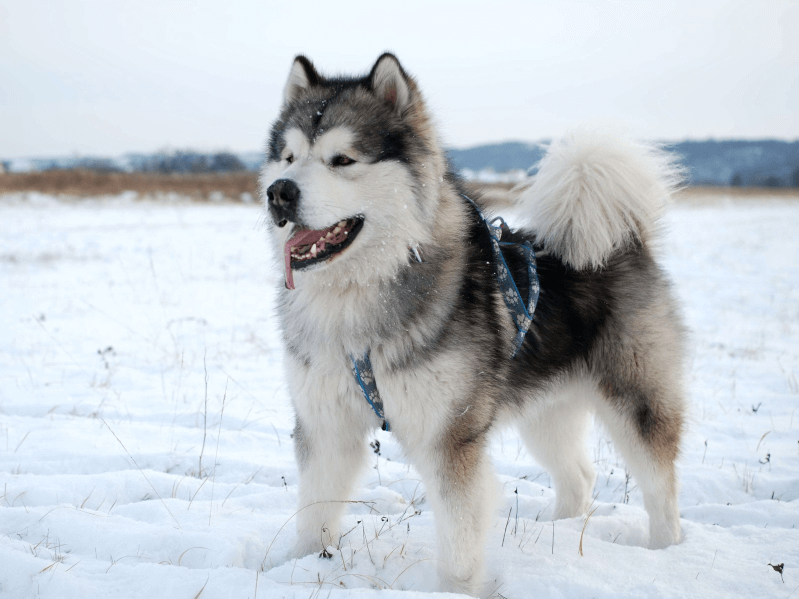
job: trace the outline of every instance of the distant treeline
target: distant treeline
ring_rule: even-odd
[[[677,143],[668,147],[682,158],[682,163],[689,169],[690,184],[698,185],[789,187],[799,187],[799,141],[789,142],[772,140],[752,141],[729,140],[731,141],[689,141]]]
[[[192,152],[176,152],[172,154],[138,155],[131,157],[131,171],[161,173],[210,173],[233,172],[248,170],[247,166],[239,157],[232,153],[224,152],[209,154],[204,154]]]
[[[687,171],[687,183],[692,185],[733,186],[799,187],[799,141],[789,142],[770,140],[747,141],[741,140],[722,141],[687,141],[665,144],[666,148],[677,155]],[[458,150],[449,150],[450,158],[456,169],[477,172],[488,169],[498,172],[520,169],[529,170],[545,155],[547,142],[536,144],[508,142]]]
[[[770,140],[749,141],[730,140],[726,141],[686,141],[667,144],[667,148],[679,156],[687,172],[687,183],[693,185],[734,186],[799,187],[799,141],[789,142]],[[150,154],[130,154],[116,158],[82,157],[68,157],[41,159],[17,159],[0,163],[0,170],[15,172],[82,169],[97,172],[138,172],[167,174],[220,173],[258,170],[264,156],[259,152],[236,154],[229,152],[205,153],[190,151],[175,151]],[[448,153],[453,166],[457,171],[465,171],[479,178],[481,172],[534,171],[534,166],[546,152],[547,142],[535,143],[507,142],[464,149],[450,149]]]
[[[21,172],[63,170],[83,170],[102,173],[137,173],[180,174],[213,173],[227,173],[245,171],[257,171],[263,156],[259,153],[236,154],[229,152],[206,153],[180,150],[172,152],[162,152],[151,154],[127,154],[116,158],[98,157],[67,157],[20,159],[3,162],[6,171]]]

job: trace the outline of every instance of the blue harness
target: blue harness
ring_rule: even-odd
[[[501,242],[503,229],[507,230],[507,226],[501,217],[487,221],[476,203],[467,196],[463,195],[476,211],[480,220],[487,229],[491,242],[497,280],[502,296],[517,330],[514,340],[514,345],[510,359],[515,358],[524,341],[527,332],[531,324],[538,300],[540,291],[535,254],[534,250],[529,242],[521,243]],[[358,359],[350,355],[353,374],[368,404],[382,421],[382,430],[390,431],[390,427],[384,415],[383,403],[378,391],[370,358],[370,352],[368,349],[362,358]],[[503,248],[507,250],[514,249],[520,251],[526,263],[529,284],[526,304],[518,289],[503,254]],[[500,221],[500,226],[493,225],[495,221]]]

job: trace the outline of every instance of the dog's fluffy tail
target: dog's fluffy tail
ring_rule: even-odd
[[[575,269],[598,269],[613,251],[637,240],[646,244],[655,232],[658,219],[670,194],[681,184],[682,172],[672,156],[656,146],[633,142],[598,133],[574,133],[551,144],[547,153],[538,165],[538,170],[519,196],[519,205],[530,226],[549,250]]]

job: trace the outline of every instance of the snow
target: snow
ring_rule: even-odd
[[[499,183],[514,184],[524,181],[527,177],[526,171],[519,169],[510,170],[502,172],[497,172],[491,168],[485,168],[478,171],[466,168],[460,171],[461,176],[466,180],[480,183],[493,184]]]
[[[260,208],[253,204],[140,201],[132,193],[80,201],[37,194],[0,195],[0,597],[188,597],[376,597],[380,587],[382,597],[426,598],[435,588],[434,521],[420,482],[389,433],[376,432],[380,453],[360,483],[342,530],[351,530],[331,558],[285,559],[293,542],[297,479],[292,447],[292,417],[282,369],[282,349],[274,318],[274,291],[282,277],[269,256]],[[667,215],[661,259],[674,280],[692,334],[687,386],[690,420],[680,464],[683,543],[657,552],[644,549],[648,527],[640,493],[600,429],[589,439],[598,474],[593,516],[550,522],[553,496],[548,475],[528,456],[512,430],[497,436],[491,450],[505,496],[485,548],[490,575],[482,597],[799,597],[799,402],[799,202],[762,197],[742,201],[715,197],[699,204],[675,204]],[[784,579],[767,564],[785,564]]]

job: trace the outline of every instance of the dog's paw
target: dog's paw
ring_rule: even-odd
[[[453,593],[475,597],[479,597],[480,593],[481,585],[477,576],[468,576],[466,577],[454,575],[448,572],[446,573],[440,572],[436,591],[439,592]]]
[[[552,520],[568,519],[578,517],[586,514],[591,504],[591,498],[590,496],[582,500],[561,501],[559,497],[556,500],[556,507],[552,514]]]
[[[654,550],[663,549],[672,545],[680,544],[682,541],[682,533],[678,522],[670,527],[664,527],[659,529],[651,530],[650,535],[650,539],[648,545],[649,549]]]
[[[312,539],[301,539],[303,538],[297,540],[297,541],[289,552],[288,555],[288,560],[299,559],[312,554],[318,555],[323,552],[324,548],[318,538]]]

